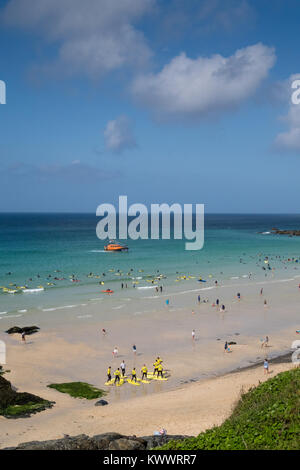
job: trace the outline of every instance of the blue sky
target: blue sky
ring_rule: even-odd
[[[300,106],[291,103],[291,83],[300,73],[298,44],[300,4],[297,0],[189,0],[123,0],[7,0],[0,2],[0,79],[6,82],[6,105],[0,105],[0,211],[52,211],[95,212],[97,206],[105,202],[116,203],[119,195],[127,195],[130,203],[204,203],[208,212],[298,212],[297,190],[300,166]]]

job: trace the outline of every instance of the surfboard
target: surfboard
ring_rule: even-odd
[[[130,380],[132,379],[127,379],[127,382],[132,385],[138,386],[142,385],[137,381],[137,382]]]

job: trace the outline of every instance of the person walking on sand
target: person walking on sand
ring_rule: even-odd
[[[137,352],[137,348],[135,344],[132,346],[133,353],[136,357]]]
[[[263,293],[263,288],[261,288],[260,291],[260,295],[264,294]]]
[[[227,353],[229,349],[228,347],[228,343],[226,340],[224,347],[224,352]]]
[[[265,298],[264,303],[264,307],[267,308],[267,300]]]
[[[269,338],[267,335],[263,341],[262,340],[261,348],[266,347],[268,346]]]
[[[166,303],[167,308],[169,305],[169,299],[165,299],[167,300],[165,301]]]
[[[118,349],[115,345],[114,351],[113,349],[113,353],[112,353],[114,358],[117,357],[118,353]]]
[[[195,331],[193,328],[192,333],[192,340],[194,343],[195,339]]]
[[[26,335],[24,331],[23,331],[21,335],[22,342],[25,342],[26,344]]]
[[[201,298],[199,294],[198,296],[198,304],[200,304],[201,300]]]
[[[264,366],[264,373],[266,376],[269,372],[269,363],[266,357],[264,360],[263,368]]]
[[[106,336],[106,331],[103,327],[102,329],[102,332],[103,336]]]

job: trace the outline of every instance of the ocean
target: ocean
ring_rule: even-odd
[[[96,235],[96,226],[99,219],[92,214],[0,214],[0,316],[22,314],[31,309],[39,309],[45,312],[50,312],[58,306],[71,307],[98,297],[104,289],[111,288],[118,296],[122,291],[120,283],[127,284],[126,297],[135,298],[142,288],[146,291],[154,288],[153,279],[160,274],[164,277],[157,283],[172,291],[190,278],[196,282],[201,277],[208,287],[216,281],[223,282],[232,282],[238,279],[253,277],[260,279],[275,277],[283,279],[296,273],[300,265],[300,237],[287,237],[269,233],[273,227],[284,229],[300,229],[300,215],[289,215],[209,214],[205,215],[205,238],[203,250],[187,252],[184,248],[185,240],[127,240],[128,252],[112,253],[104,251],[105,242],[98,239]],[[21,288],[34,289],[44,287],[44,291],[23,293]],[[72,276],[78,281],[72,283]]]

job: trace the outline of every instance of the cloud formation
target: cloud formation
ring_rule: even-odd
[[[133,134],[132,125],[130,120],[126,115],[121,115],[114,120],[108,121],[108,122],[104,131],[105,145],[107,150],[117,153],[120,153],[126,149],[136,147],[136,142]]]
[[[231,56],[227,57],[217,54],[210,57],[199,57],[191,60],[184,52],[172,59],[159,73],[142,74],[135,79],[131,87],[131,92],[136,99],[151,110],[157,117],[182,118],[191,118],[217,114],[225,110],[237,107],[255,92],[274,64],[276,59],[274,49],[259,43],[254,45],[238,50]]]
[[[285,81],[283,87],[286,101],[288,100],[289,104],[288,111],[286,115],[281,117],[282,122],[286,124],[288,128],[287,130],[278,134],[275,140],[275,148],[278,150],[282,150],[295,152],[296,151],[300,151],[300,104],[294,104],[291,98],[292,94],[295,90],[291,87],[293,80],[300,80],[300,74],[295,74],[290,76],[288,80]]]
[[[125,66],[139,67],[145,64],[151,56],[151,52],[142,33],[133,25],[152,9],[155,0],[124,0],[120,1],[104,0],[25,0],[9,0],[8,4],[1,10],[1,20],[2,24],[31,31],[45,38],[46,42],[58,44],[58,55],[53,64],[44,64],[44,68],[71,75],[75,73],[85,74],[94,78]]]

